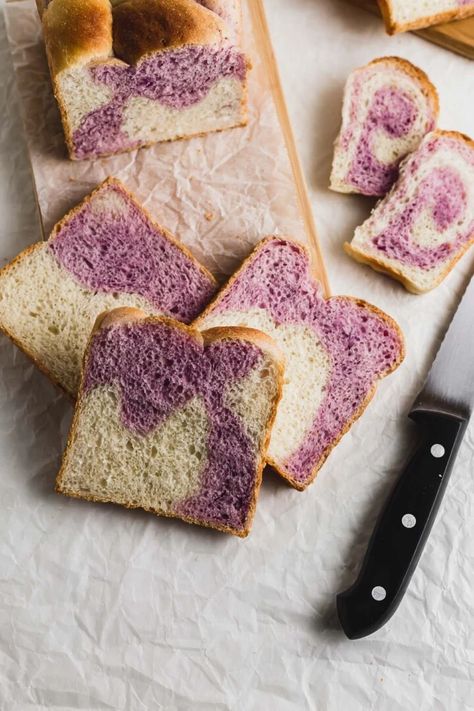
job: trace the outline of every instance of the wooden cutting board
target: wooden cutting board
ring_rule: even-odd
[[[474,16],[463,20],[447,23],[416,31],[414,33],[425,39],[470,59],[474,59]],[[353,4],[379,15],[380,13],[376,0],[348,0]]]

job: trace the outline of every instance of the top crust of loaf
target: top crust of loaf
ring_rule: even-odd
[[[385,23],[387,33],[391,35],[412,30],[421,29],[453,20],[462,19],[474,15],[474,5],[460,6],[428,16],[424,16],[420,19],[405,23],[400,23],[395,19],[391,0],[377,0]]]
[[[45,41],[52,74],[57,75],[62,71],[73,66],[81,66],[90,61],[112,57],[112,7],[109,0],[52,0],[47,7],[43,9],[42,15]]]
[[[221,42],[226,36],[225,24],[217,15],[202,6],[194,0],[126,0],[113,9],[113,44],[115,55],[130,64],[135,64],[143,57],[153,52],[177,48],[189,44],[209,45]]]
[[[53,0],[45,7],[43,0],[36,0],[43,23],[45,39],[51,71],[54,76],[69,68],[82,66],[91,61],[110,58],[115,55],[128,63],[135,63],[148,54],[178,48],[189,44],[209,45],[221,42],[228,37],[227,25],[217,15],[194,0],[126,0],[114,6],[109,0]]]

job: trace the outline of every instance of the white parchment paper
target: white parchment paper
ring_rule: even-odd
[[[70,406],[5,338],[0,338],[0,709],[19,711],[34,709],[148,711],[152,709],[268,711],[467,711],[474,708],[474,428],[469,427],[443,506],[407,595],[393,620],[371,638],[349,643],[338,630],[334,615],[334,594],[353,581],[382,499],[403,465],[415,433],[405,416],[473,266],[473,254],[468,255],[440,288],[424,297],[411,296],[387,279],[352,262],[342,251],[342,244],[371,208],[372,201],[329,193],[327,186],[333,140],[337,132],[343,84],[349,70],[383,54],[400,54],[426,69],[441,91],[442,126],[474,134],[474,64],[409,35],[388,39],[377,19],[336,0],[267,0],[266,4],[290,110],[313,201],[334,293],[351,293],[369,299],[398,319],[406,334],[408,353],[403,368],[382,383],[369,409],[332,454],[313,486],[303,494],[290,490],[275,477],[265,478],[252,534],[242,541],[138,512],[67,500],[54,495],[53,484],[70,418]],[[10,60],[0,15],[0,99],[3,111],[0,126],[0,250],[4,261],[40,237]]]

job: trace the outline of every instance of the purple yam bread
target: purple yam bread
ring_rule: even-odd
[[[460,133],[438,130],[426,136],[418,150],[409,156],[401,166],[399,179],[385,199],[379,202],[369,218],[356,231],[351,243],[345,245],[346,251],[357,260],[400,281],[411,293],[423,293],[439,285],[474,241],[474,141]]]
[[[360,416],[375,392],[377,381],[395,369],[404,358],[403,337],[397,325],[389,316],[363,301],[349,297],[323,298],[320,286],[311,273],[309,255],[302,246],[286,238],[270,237],[260,243],[235,275],[194,324],[199,328],[222,326],[241,326],[257,328],[273,338],[286,358],[284,388],[269,446],[267,461],[295,488],[303,490],[311,483],[332,449],[355,420]]]
[[[246,97],[246,79],[250,64],[240,48],[241,3],[237,0],[122,0],[52,0],[48,3],[39,2],[47,53],[55,94],[60,108],[68,150],[72,159],[92,159],[134,149],[143,146],[242,125],[247,122]]]
[[[359,193],[371,196],[384,196],[397,179],[399,163],[407,154],[416,149],[424,136],[435,128],[439,110],[438,94],[425,73],[406,60],[395,57],[384,57],[373,61],[351,73],[345,87],[341,130],[336,142],[331,178],[331,189],[341,192]]]
[[[109,178],[65,216],[55,227],[48,241],[35,244],[25,250],[0,272],[0,328],[54,381],[72,396],[76,395],[84,350],[96,317],[103,311],[121,306],[137,307],[151,314],[163,314],[187,323],[191,322],[211,299],[216,289],[216,282],[203,266],[163,228],[157,225],[119,181]]]
[[[474,14],[474,0],[377,0],[383,16],[388,34],[393,34],[422,28],[468,17]]]
[[[283,362],[271,339],[252,329],[215,329],[201,333],[169,319],[150,317],[135,309],[117,309],[98,319],[86,353],[80,392],[68,444],[56,486],[58,493],[88,500],[119,503],[129,508],[142,508],[160,515],[170,516],[244,537],[249,533],[255,509],[270,431],[280,396],[283,377]]]

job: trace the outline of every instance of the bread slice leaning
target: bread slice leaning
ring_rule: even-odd
[[[49,239],[31,246],[0,271],[0,329],[35,362],[38,367],[74,398],[78,386],[83,352],[97,315],[118,306],[138,307],[150,314],[164,314],[184,322],[191,322],[210,300],[216,289],[216,282],[209,272],[166,230],[155,222],[118,180],[108,179],[73,209],[55,226]]]
[[[439,286],[474,241],[474,141],[458,132],[438,130],[427,135],[417,150],[405,159],[401,166],[399,179],[387,196],[377,204],[371,215],[355,232],[352,242],[345,245],[346,252],[355,259],[398,280],[412,293],[420,294]]]
[[[396,323],[379,309],[361,300],[350,297],[336,297],[325,299],[319,284],[312,274],[309,254],[303,246],[287,238],[275,236],[262,241],[194,324],[198,328],[242,326],[259,329],[274,339],[285,356],[286,364],[283,393],[271,437],[267,460],[295,489],[303,490],[309,485],[338,441],[362,413],[375,392],[377,381],[395,369],[404,358],[403,337]]]
[[[392,34],[419,29],[455,20],[459,20],[474,15],[474,2],[470,0],[377,0],[383,16],[388,34]]]
[[[347,81],[344,93],[341,131],[336,141],[330,186],[333,190],[346,193],[359,193],[371,196],[382,196],[386,194],[398,177],[398,168],[401,161],[406,155],[417,148],[425,134],[434,129],[438,118],[439,106],[437,91],[424,72],[406,60],[396,57],[381,57],[352,72]]]
[[[258,331],[242,328],[220,328],[202,332],[166,318],[148,317],[139,310],[127,308],[112,311],[98,318],[86,352],[79,396],[67,447],[56,485],[58,493],[93,501],[118,503],[129,508],[141,508],[159,515],[170,516],[244,537],[248,534],[254,514],[270,432],[280,397],[283,378],[283,360],[271,339]]]

